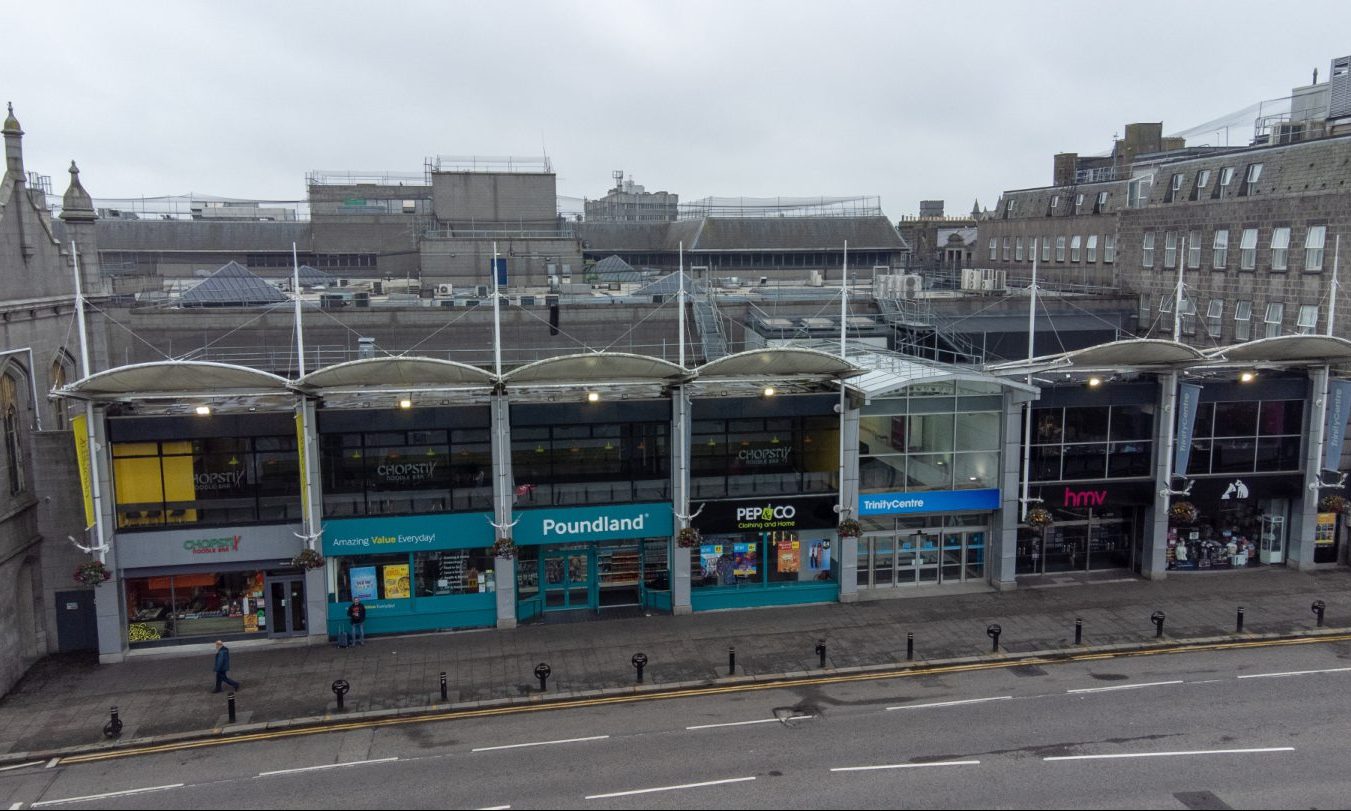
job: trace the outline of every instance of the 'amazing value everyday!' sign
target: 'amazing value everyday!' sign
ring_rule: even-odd
[[[474,548],[490,547],[495,538],[489,513],[462,513],[418,516],[384,517],[326,521],[324,525],[323,547],[325,555],[352,555],[424,551],[437,549]]]

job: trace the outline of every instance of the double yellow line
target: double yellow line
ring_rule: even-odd
[[[772,681],[658,691],[644,693],[456,711],[395,718],[335,723],[156,745],[120,749],[60,757],[56,765],[79,764],[167,752],[346,731],[415,724],[641,702],[779,689],[807,685],[820,685],[991,670],[1030,665],[1048,665],[1152,655],[1228,650],[1351,641],[1351,632],[1306,637],[1176,645],[1146,649],[1036,657],[1026,657],[960,664],[912,667],[862,673],[825,675],[805,678],[785,678]]]

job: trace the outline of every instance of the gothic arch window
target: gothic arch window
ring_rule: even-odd
[[[2,422],[4,456],[10,493],[16,495],[24,491],[23,459],[20,438],[19,384],[14,376],[8,372],[0,377],[0,422]]]

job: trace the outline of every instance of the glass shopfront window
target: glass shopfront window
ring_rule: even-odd
[[[324,489],[324,514],[328,517],[415,514],[491,509],[491,447],[487,429],[472,428],[323,434],[320,438]]]
[[[541,426],[514,426],[512,430],[512,467],[517,506],[597,504],[670,500],[670,478],[669,425],[664,422],[635,422],[631,423],[600,423]]]
[[[378,555],[346,556],[336,558],[337,600],[345,604],[357,596],[364,601],[471,594],[493,591],[493,559],[491,548],[481,548]]]
[[[1188,475],[1298,471],[1302,465],[1300,454],[1305,403],[1299,400],[1202,403],[1198,405],[1190,457],[1187,471]]]
[[[955,514],[873,519],[864,526],[868,533],[859,539],[857,569],[858,586],[864,589],[885,589],[894,587],[979,581],[985,578],[985,555],[989,516],[985,514]]]
[[[809,582],[832,582],[834,577],[831,562],[835,543],[822,532],[775,531],[777,532],[705,535],[701,545],[691,550],[692,584],[694,588],[729,588]]]
[[[479,593],[489,591],[488,573],[493,571],[494,559],[491,549],[462,549],[415,553],[413,563],[415,596],[423,597]]]
[[[1066,481],[1150,476],[1154,444],[1152,440],[1154,409],[1151,405],[1034,408],[1032,416],[1031,481]]]
[[[177,441],[114,442],[111,447],[118,529],[147,529],[184,524],[201,525],[230,525],[298,520],[301,512],[299,468],[295,436],[272,437],[222,437]]]
[[[950,384],[911,387],[909,396],[881,400],[868,407],[860,418],[860,492],[910,492],[997,488],[1002,402],[995,388],[963,383],[960,389]]]
[[[265,594],[265,572],[199,573],[127,578],[125,582],[129,641],[133,646],[173,639],[197,637],[211,639],[267,630]]]
[[[836,416],[808,416],[718,420],[695,420],[693,424],[691,471],[691,494],[693,498],[743,497],[765,495],[832,492],[837,489],[839,462],[839,422]]]

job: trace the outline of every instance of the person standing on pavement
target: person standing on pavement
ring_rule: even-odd
[[[354,598],[347,612],[351,627],[351,645],[364,645],[364,623],[366,616],[366,609],[359,598]]]
[[[228,647],[224,645],[223,641],[218,640],[214,643],[216,650],[214,668],[216,676],[215,693],[220,693],[222,683],[229,684],[232,690],[238,691],[242,683],[228,678],[228,672],[230,668],[230,655]]]

